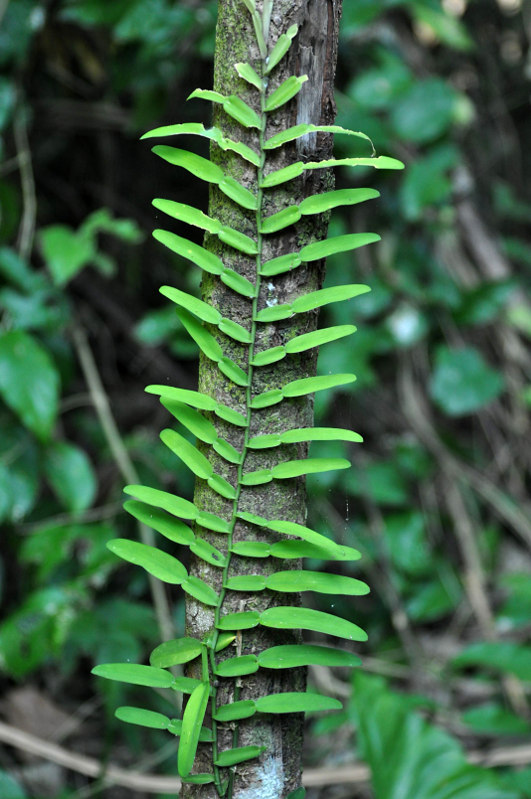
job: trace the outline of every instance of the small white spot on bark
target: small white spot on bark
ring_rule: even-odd
[[[278,799],[283,795],[284,779],[284,771],[281,757],[269,757],[264,760],[259,767],[253,770],[253,783],[237,794],[237,799]]]

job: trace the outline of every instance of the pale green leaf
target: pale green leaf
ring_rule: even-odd
[[[261,188],[270,188],[287,182],[301,175],[306,166],[303,162],[295,162],[292,164],[272,172],[271,172],[262,179]]]
[[[249,210],[257,210],[257,197],[248,189],[243,186],[230,176],[226,176],[220,181],[218,185],[221,191],[224,193],[237,204]]]
[[[301,76],[290,76],[275,90],[266,98],[265,109],[267,113],[282,106],[298,94],[302,86],[309,78],[306,74]]]
[[[261,575],[251,574],[246,575],[238,575],[228,578],[225,584],[225,587],[231,590],[238,591],[262,591],[266,586],[266,578]],[[234,548],[231,549],[234,553]]]
[[[259,669],[258,662],[256,655],[249,654],[230,658],[217,664],[215,672],[217,676],[226,677],[233,677],[242,676],[254,673]]]
[[[260,614],[260,624],[277,629],[304,629],[356,641],[367,641],[367,635],[360,627],[345,619],[320,611],[308,608],[288,607],[270,607]]]
[[[241,413],[227,406],[218,403],[215,409],[215,413],[222,419],[234,425],[242,427],[248,427],[248,418]]]
[[[379,197],[380,193],[375,189],[356,188],[354,189],[342,189],[309,196],[302,201],[299,206],[302,215],[309,215],[322,213],[341,206],[349,206]]]
[[[221,372],[230,380],[237,385],[244,387],[249,386],[249,375],[240,367],[230,359],[227,357],[222,357],[218,362],[218,366]]]
[[[247,473],[242,476],[240,481],[241,485],[250,486],[260,485],[268,483],[273,479],[273,475],[271,469],[263,469]]]
[[[299,266],[302,262],[302,261],[298,252],[283,255],[270,260],[262,264],[260,271],[260,275],[265,276],[273,276],[291,271]]]
[[[346,284],[348,285],[336,286],[319,290],[300,297],[295,300],[291,303],[291,308],[294,313],[301,313],[319,308],[331,303],[350,299],[370,291],[370,287],[362,284]]]
[[[178,737],[182,734],[182,719],[171,719],[168,729],[169,732]],[[211,742],[214,740],[212,730],[206,727],[202,727],[199,736],[199,742]],[[199,680],[192,680],[195,683],[194,688],[200,684]],[[193,775],[196,776],[202,776],[205,778],[211,775]],[[192,690],[185,692],[191,694]],[[205,779],[204,782],[209,781]],[[189,777],[187,781],[189,781]]]
[[[293,313],[291,305],[285,304],[277,305],[264,308],[257,313],[255,317],[255,321],[268,323],[288,318],[293,315]]]
[[[171,584],[181,584],[187,577],[187,572],[182,563],[171,555],[155,547],[131,540],[118,538],[107,542],[107,548],[117,556],[129,562],[140,566],[159,580]]]
[[[192,174],[195,178],[199,178],[207,182],[218,183],[224,179],[224,174],[220,167],[209,160],[203,157],[185,150],[164,145],[156,145],[151,151],[173,165],[182,167]]]
[[[202,682],[193,691],[186,705],[183,716],[180,742],[178,752],[178,773],[183,778],[189,775],[194,763],[200,733],[207,707],[209,698],[210,687],[208,683]]]
[[[256,291],[255,287],[248,279],[231,269],[225,268],[220,274],[220,279],[230,288],[242,295],[249,298],[254,297]]]
[[[218,595],[211,586],[206,583],[199,578],[194,576],[188,576],[182,583],[182,587],[184,591],[202,603],[211,606],[216,607],[219,601]]]
[[[260,129],[261,125],[261,119],[259,115],[239,97],[235,95],[230,95],[223,103],[223,107],[226,113],[233,118],[243,126],[247,128],[255,128]]]
[[[223,104],[227,97],[216,91],[212,90],[206,90],[198,88],[193,91],[186,99],[188,101],[192,99],[202,99],[214,103]]]
[[[339,700],[332,698],[310,693],[288,692],[283,692],[261,697],[255,700],[256,710],[262,713],[272,713],[274,714],[316,712],[327,710],[337,710],[342,709],[342,705]]]
[[[160,713],[144,709],[127,706],[117,707],[115,714],[116,718],[127,723],[133,724],[153,729],[163,730],[168,728],[170,724],[170,719],[166,716]]]
[[[168,286],[162,286],[158,291],[173,302],[189,311],[203,321],[210,324],[219,325],[222,319],[221,314],[215,308],[190,294]]]
[[[236,498],[236,491],[232,485],[224,478],[214,473],[208,480],[209,487],[225,498],[231,500]]]
[[[279,446],[282,442],[280,434],[263,434],[265,435],[255,436],[248,441],[247,446],[252,449],[265,449]]]
[[[144,390],[148,393],[158,395],[167,399],[185,403],[195,408],[210,411],[215,411],[218,404],[213,398],[209,396],[196,391],[160,385],[148,385]]]
[[[191,694],[200,683],[200,680],[186,677],[182,676],[177,676],[171,686],[173,690],[185,694]]]
[[[306,459],[296,460],[280,463],[275,466],[271,469],[272,476],[277,479],[288,479],[308,474],[327,472],[327,471],[350,468],[351,464],[348,460],[341,458],[308,458]]]
[[[258,90],[262,90],[262,80],[250,64],[246,63],[236,63],[235,67],[238,74],[241,78],[258,89]]]
[[[173,416],[197,438],[206,443],[213,444],[217,439],[217,432],[213,424],[195,409],[190,407],[184,403],[173,400],[168,400],[162,399],[162,403]]]
[[[330,559],[345,560],[358,560],[361,554],[355,549],[336,544],[335,542],[318,532],[297,523],[281,520],[271,520],[266,523],[269,529],[288,535],[293,535],[303,539],[306,542],[320,549],[322,553],[326,552]],[[271,554],[276,556],[272,548]]]
[[[349,668],[360,665],[361,661],[359,657],[349,652],[328,647],[304,644],[286,645],[274,646],[259,653],[258,660],[260,667],[275,669],[280,669],[313,665],[319,665],[331,667],[345,667]]]
[[[242,612],[232,613],[221,617],[216,627],[221,630],[240,630],[254,628],[260,623],[260,614],[255,611],[244,611]]]
[[[241,453],[236,450],[231,444],[223,439],[219,438],[213,444],[214,450],[223,458],[230,463],[239,464],[241,461]]]
[[[377,234],[369,233],[358,233],[339,236],[310,244],[302,248],[300,252],[300,257],[303,262],[308,262],[328,257],[334,254],[353,250],[365,245],[379,241],[381,237]]]
[[[285,228],[297,222],[301,217],[301,210],[299,206],[294,205],[286,208],[262,220],[260,231],[263,234],[273,233]]]
[[[197,524],[215,532],[224,533],[229,533],[230,529],[230,523],[214,514],[200,510],[197,515],[196,520]]]
[[[160,229],[153,230],[153,237],[178,255],[189,260],[203,270],[216,275],[220,275],[225,268],[221,259],[201,246],[171,232]]]
[[[104,678],[129,684],[138,685],[149,687],[166,688],[171,687],[174,682],[172,674],[162,669],[149,666],[126,663],[101,664],[93,668],[91,673]]]
[[[216,362],[220,361],[223,356],[223,352],[218,342],[198,320],[184,308],[179,308],[176,312],[178,317],[189,334],[197,344],[206,357]]]
[[[208,139],[217,143],[222,150],[229,150],[237,153],[243,158],[256,166],[260,164],[260,159],[259,155],[246,145],[240,142],[236,142],[224,137],[222,131],[215,127],[206,129],[202,123],[183,123],[179,124],[159,127],[143,135],[141,139],[178,135],[197,135]]]
[[[184,222],[214,234],[218,234],[221,228],[221,224],[216,220],[211,218],[195,207],[186,204],[165,199],[157,198],[152,201],[154,207],[173,218]]]
[[[308,162],[304,164],[304,168],[309,170],[340,166],[347,166],[351,167],[364,166],[369,166],[378,169],[386,169],[399,170],[404,169],[404,165],[400,160],[385,156],[367,158],[353,158],[331,159],[318,162]]]
[[[349,130],[339,126],[333,125],[316,125],[302,123],[284,130],[266,140],[264,144],[264,149],[268,150],[276,148],[294,140],[312,133],[324,133],[345,134],[366,140],[371,142],[370,138],[362,132]]]
[[[325,328],[295,337],[285,344],[285,349],[288,354],[303,352],[307,350],[336,340],[352,334],[357,331],[355,325],[341,325]]]
[[[166,429],[161,432],[160,437],[162,441],[173,453],[177,455],[190,470],[198,477],[203,479],[207,479],[211,477],[213,473],[213,467],[205,456],[201,453],[186,439],[174,430]]]
[[[141,140],[176,135],[202,135],[206,132],[203,124],[201,123],[189,122],[191,123],[182,123],[158,127],[147,132],[141,136]],[[221,136],[221,131],[218,132]]]
[[[263,527],[267,527],[269,523],[267,519],[252,513],[244,511],[238,511],[236,514],[237,518],[249,523],[257,525]]]
[[[217,767],[229,767],[258,757],[266,748],[265,746],[261,746],[250,745],[242,747],[230,749],[220,753],[214,762]]]
[[[238,323],[232,320],[224,318],[220,321],[218,326],[221,332],[225,333],[228,336],[241,343],[250,344],[252,339],[249,331],[248,331]]]
[[[271,546],[265,542],[251,541],[239,541],[237,542],[233,542],[231,549],[232,553],[245,557],[256,558],[268,557],[271,550]]]
[[[287,53],[291,45],[293,38],[297,35],[298,29],[297,25],[291,25],[287,31],[279,36],[276,43],[266,59],[266,74],[272,71]]]
[[[283,392],[279,389],[274,389],[256,396],[252,400],[250,406],[253,409],[261,409],[281,402],[283,398]]]
[[[218,234],[221,241],[239,251],[251,255],[256,255],[258,251],[256,242],[248,236],[234,229],[227,226],[221,226]]]
[[[150,662],[151,666],[162,668],[167,668],[186,663],[194,659],[200,655],[204,646],[201,642],[194,638],[187,637],[185,638],[175,639],[162,643],[153,650],[150,656]]]
[[[277,542],[271,546],[270,552],[270,556],[282,559],[291,559],[310,558],[319,560],[353,561],[359,559],[360,555],[358,551],[348,547],[335,545],[332,541],[328,540],[328,546],[320,546],[300,540],[289,540]]]
[[[292,381],[285,386],[282,390],[282,395],[287,398],[298,397],[313,393],[317,391],[350,384],[356,380],[355,375],[349,374],[337,374],[335,375],[326,375],[300,379]]]
[[[226,565],[226,559],[222,552],[203,539],[197,537],[194,542],[190,545],[190,550],[201,559],[217,567],[222,568]]]
[[[191,544],[194,540],[194,534],[190,528],[180,520],[168,515],[163,511],[157,508],[135,500],[129,500],[124,503],[124,508],[128,512],[142,523],[155,530],[170,540],[178,544],[187,545]]]
[[[256,707],[253,700],[241,700],[230,704],[222,705],[218,707],[214,715],[214,719],[219,722],[228,722],[251,717],[256,713]]]
[[[339,441],[360,442],[364,441],[359,434],[349,430],[337,428],[300,428],[287,431],[280,435],[281,442],[286,444],[315,441]]]
[[[286,353],[286,349],[284,345],[280,345],[258,353],[252,358],[252,366],[258,367],[268,365],[277,362],[285,357]]]
[[[167,511],[173,515],[186,519],[197,519],[198,511],[192,503],[182,498],[161,490],[139,485],[130,485],[123,488],[124,493],[128,494],[145,503]]]
[[[369,593],[369,588],[367,584],[354,578],[322,572],[315,572],[303,570],[290,570],[277,572],[266,578],[266,585],[268,589],[285,592],[314,591],[319,593],[350,596],[360,596]]]

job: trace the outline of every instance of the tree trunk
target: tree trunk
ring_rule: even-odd
[[[300,31],[287,56],[270,75],[270,88],[274,88],[290,75],[309,75],[298,96],[268,117],[267,137],[297,123],[332,124],[335,116],[333,92],[341,0],[274,0],[269,36],[268,50],[290,25],[297,24]],[[236,732],[231,724],[217,725],[219,751],[255,743],[267,747],[261,758],[236,766],[232,794],[235,799],[282,799],[300,785],[303,715],[271,716],[259,715],[241,722]],[[237,94],[256,109],[256,93],[235,73],[234,64],[243,60],[256,65],[259,55],[251,19],[242,0],[220,0],[216,39],[214,89],[226,95]],[[271,519],[285,519],[301,523],[307,521],[304,478],[275,481],[264,486],[243,487],[237,508]],[[304,690],[305,669],[261,670],[251,676],[219,682],[216,705],[240,699],[253,698],[276,692]],[[321,286],[325,263],[312,263],[280,276],[263,279],[257,308],[290,301]],[[252,412],[250,435],[273,433],[313,424],[313,402],[305,396]],[[314,170],[264,195],[263,214],[268,215],[333,187],[333,177],[328,170]],[[314,350],[252,371],[252,396],[285,385],[290,380],[315,375],[316,361]],[[302,222],[264,240],[264,260],[297,250],[309,242],[327,238],[327,217],[304,217]],[[312,134],[271,152],[265,167],[266,173],[297,160],[317,160],[331,157],[332,137],[328,134]],[[250,331],[251,302],[230,290],[214,276],[205,273],[202,286],[203,299]],[[246,414],[246,392],[227,380],[212,361],[200,357],[199,390]],[[316,328],[316,311],[280,323],[258,326],[256,353]],[[250,236],[256,237],[255,212],[246,212],[214,187],[210,194],[209,215]],[[243,631],[219,659],[238,654],[250,654],[279,643],[296,643],[296,635],[259,627]],[[244,610],[263,610],[274,604],[298,604],[298,595],[226,591],[222,613]],[[248,450],[245,454],[245,470],[269,468],[280,460],[306,457],[306,444],[266,450]],[[210,156],[225,172],[256,192],[256,168],[214,145]],[[222,245],[216,237],[207,235],[205,246],[222,257],[225,264],[253,282],[257,280],[255,260]],[[200,639],[214,626],[214,610],[187,596],[186,616],[187,634]],[[202,481],[197,482],[194,501],[197,507],[230,519],[233,505],[216,494]],[[240,559],[232,555],[229,575],[270,571],[294,567],[295,561],[269,563],[269,559]],[[241,128],[217,106],[213,122],[230,138],[243,141],[258,151],[256,131]],[[212,335],[216,335],[225,353],[247,371],[248,349],[211,328]],[[196,558],[191,571],[221,592],[221,571]],[[241,452],[244,445],[243,430],[215,419],[219,434]],[[181,799],[217,799],[215,785],[184,785]],[[194,772],[211,772],[211,745],[204,745],[198,752]],[[220,458],[214,465],[215,471],[236,486],[237,469]],[[256,528],[239,521],[234,528],[234,541],[256,537]],[[226,537],[201,529],[197,533],[223,551],[227,546]],[[260,540],[271,541],[275,537],[260,528]]]

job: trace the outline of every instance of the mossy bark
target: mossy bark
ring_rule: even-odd
[[[333,90],[341,0],[274,0],[268,47],[295,22],[300,30],[288,55],[269,76],[272,90],[291,74],[307,74],[309,79],[295,99],[268,117],[267,137],[297,123],[332,124],[335,116]],[[238,746],[256,744],[268,747],[261,757],[236,767],[233,799],[282,799],[300,785],[303,716],[257,716],[239,723]],[[257,65],[259,56],[251,20],[242,0],[220,0],[216,40],[214,89],[226,95],[236,93],[256,108],[257,93],[237,76],[233,65],[241,60]],[[302,523],[307,520],[304,479],[278,481],[243,490],[238,508],[272,519],[286,519]],[[258,307],[290,301],[321,286],[325,264],[316,262],[263,282]],[[251,435],[277,432],[313,424],[313,401],[309,398],[285,400],[279,405],[252,412]],[[291,380],[315,375],[317,357],[313,351],[253,371],[252,395],[283,386]],[[266,194],[264,211],[266,215],[333,187],[333,176],[327,169],[306,172],[302,177]],[[313,216],[265,240],[264,260],[297,250],[309,242],[326,238],[328,219]],[[279,671],[260,669],[257,673],[240,679],[240,700],[283,691],[304,690],[305,669]],[[331,136],[314,134],[270,153],[265,172],[280,168],[296,160],[318,160],[331,157]],[[228,289],[215,277],[206,274],[202,286],[203,299],[250,330],[251,302]],[[199,390],[246,414],[245,391],[228,381],[210,360],[200,359]],[[256,352],[282,343],[317,326],[317,313],[308,313],[282,322],[258,326]],[[214,187],[210,194],[209,215],[250,236],[256,237],[256,215],[240,208]],[[260,627],[243,632],[219,658],[254,653],[278,643],[296,643],[297,635]],[[222,611],[262,610],[275,604],[299,604],[298,595],[280,595],[268,591],[252,594],[228,591]],[[256,190],[256,168],[214,145],[210,158],[249,189]],[[247,453],[245,471],[269,467],[282,460],[306,457],[305,444]],[[221,244],[214,236],[207,236],[205,246],[220,255],[226,265],[256,282],[256,261]],[[214,610],[187,596],[187,634],[201,639],[214,625]],[[230,574],[265,573],[295,566],[296,562],[232,557]],[[257,132],[245,130],[216,106],[213,122],[230,138],[243,141],[258,151]],[[195,505],[229,519],[233,507],[199,480],[195,493]],[[212,329],[227,355],[247,371],[247,349]],[[221,571],[196,558],[191,572],[220,590]],[[184,785],[181,799],[217,799],[214,785]],[[220,435],[242,451],[243,431],[213,418]],[[198,751],[194,772],[211,772],[210,747]],[[235,680],[219,681],[218,703],[232,702]],[[214,464],[215,470],[235,485],[237,468],[219,459]],[[233,731],[228,724],[218,726],[221,750],[233,747]],[[234,541],[256,537],[256,529],[241,522],[235,526]],[[196,532],[222,550],[226,547],[226,537],[201,529]],[[272,540],[272,535],[260,529],[260,540]]]

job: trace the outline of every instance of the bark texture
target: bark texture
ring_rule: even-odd
[[[335,116],[333,92],[341,0],[274,0],[268,48],[295,22],[300,30],[286,59],[270,74],[270,90],[292,74],[307,74],[309,79],[296,98],[268,117],[267,137],[300,122],[332,124]],[[237,766],[233,799],[282,799],[300,785],[303,716],[256,716],[241,722],[236,744],[229,724],[220,725],[220,749],[256,744],[268,747],[261,758]],[[242,0],[220,0],[216,40],[214,89],[225,94],[237,94],[256,109],[256,93],[235,74],[234,63],[245,60],[255,65],[259,58],[252,22]],[[238,508],[273,519],[285,519],[301,523],[307,521],[304,479],[274,481],[264,486],[244,488]],[[324,263],[314,263],[277,277],[264,279],[258,307],[290,301],[322,286]],[[280,432],[292,428],[313,425],[313,402],[308,398],[285,400],[276,406],[252,412],[251,435]],[[312,351],[253,371],[252,395],[282,386],[291,380],[315,375],[316,357]],[[306,172],[302,177],[266,194],[266,215],[333,187],[333,177],[327,169]],[[307,217],[281,233],[266,238],[265,260],[300,249],[309,242],[326,238],[328,219],[322,217]],[[240,700],[282,691],[304,690],[305,669],[262,670],[241,679]],[[331,157],[332,137],[314,134],[270,153],[265,172],[280,168],[296,160],[317,160]],[[202,286],[203,299],[250,330],[251,302],[230,290],[214,277],[206,274]],[[200,359],[199,390],[244,413],[246,391],[229,382],[210,360]],[[316,311],[269,325],[259,325],[256,352],[284,343],[296,335],[311,331],[318,325]],[[297,642],[295,635],[259,627],[239,634],[233,645],[219,655],[219,659],[258,652],[272,645]],[[210,194],[209,215],[251,236],[255,235],[255,214],[238,207],[215,187]],[[253,594],[228,591],[223,607],[224,613],[246,610],[261,611],[272,605],[300,603],[296,594],[282,595],[267,591]],[[279,461],[307,456],[305,444],[251,452],[244,463],[247,470],[271,467]],[[256,169],[213,145],[211,159],[248,188],[255,190]],[[255,283],[256,259],[235,252],[208,235],[204,246],[220,255],[226,264]],[[187,634],[200,639],[214,626],[214,610],[187,596]],[[263,573],[300,566],[294,561],[238,559],[233,555],[230,574]],[[229,519],[233,504],[220,498],[202,480],[196,485],[195,505]],[[258,149],[257,132],[245,130],[216,106],[214,122],[228,136]],[[247,349],[212,328],[227,355],[247,370]],[[196,558],[191,570],[219,591],[221,571]],[[187,785],[182,788],[181,799],[217,799],[214,785]],[[213,417],[219,434],[241,451],[244,432]],[[234,541],[256,538],[257,529],[241,522],[235,526]],[[198,752],[195,772],[211,771],[209,746]],[[236,470],[220,459],[214,465],[216,472],[235,484]],[[226,537],[201,529],[197,533],[222,550],[226,547]],[[218,687],[218,704],[232,701],[233,679]],[[260,540],[274,540],[274,535],[260,529]]]

